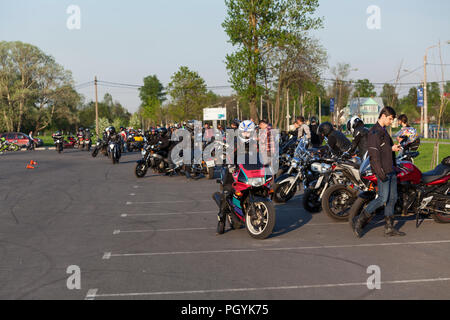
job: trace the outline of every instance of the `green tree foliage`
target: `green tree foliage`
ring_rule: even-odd
[[[123,126],[127,126],[130,119],[131,115],[118,101],[113,102],[113,97],[108,93],[106,93],[102,101],[98,103],[99,118],[106,118],[109,123],[113,123],[116,119],[120,119]],[[95,111],[95,102],[92,101],[87,104],[79,108],[79,126],[88,127],[94,127],[95,125],[96,114]]]
[[[390,106],[395,108],[398,106],[399,102],[398,94],[397,94],[394,86],[387,83],[383,85],[381,96],[383,100],[384,105],[386,106]]]
[[[258,94],[262,89],[266,74],[265,56],[274,49],[297,43],[307,31],[319,28],[322,24],[322,20],[313,16],[319,5],[318,0],[225,0],[228,15],[222,25],[228,35],[230,44],[238,48],[236,52],[226,56],[226,63],[232,85],[239,95],[248,101],[250,109],[250,117],[258,119],[257,108]]]
[[[142,104],[147,104],[150,98],[156,98],[160,103],[161,105],[166,99],[166,93],[164,92],[164,88],[160,81],[159,80],[156,75],[151,75],[153,76],[147,76],[144,80],[144,84],[139,90],[139,94]]]
[[[358,80],[357,80],[354,86],[354,92],[353,97],[374,97],[376,96],[375,87],[368,79],[362,79]]]
[[[171,77],[171,81],[168,86],[167,91],[171,99],[171,103],[169,106],[169,113],[172,119],[176,121],[180,121],[190,119],[201,119],[203,114],[203,108],[207,107],[211,100],[211,93],[208,92],[206,84],[203,78],[201,78],[197,72],[192,71],[187,67],[183,66]]]
[[[38,131],[48,128],[55,122],[71,124],[77,121],[76,112],[76,107],[82,100],[73,88],[72,74],[66,70],[51,57],[35,46],[17,41],[13,42],[0,41],[0,123],[7,131],[18,130],[31,130]]]

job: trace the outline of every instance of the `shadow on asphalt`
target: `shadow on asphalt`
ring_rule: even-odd
[[[291,200],[285,204],[278,204],[275,206],[276,210],[276,224],[274,230],[272,234],[269,238],[273,238],[278,237],[298,229],[310,222],[312,218],[312,214],[307,211],[302,207],[301,203],[302,195],[297,195]]]

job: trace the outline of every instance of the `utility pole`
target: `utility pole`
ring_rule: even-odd
[[[286,123],[287,127],[286,125],[286,130],[289,131],[289,121],[290,117],[289,110],[289,89],[287,89],[287,108]]]
[[[240,119],[239,102],[239,100],[237,100],[237,119]]]
[[[426,53],[424,57],[424,97],[423,124],[424,138],[428,138],[428,108],[427,89],[427,50]]]
[[[96,105],[95,103],[96,109],[96,132],[98,138],[99,136],[99,126],[98,109],[98,97],[97,82],[97,78],[95,75],[94,85],[95,83],[95,91]]]
[[[322,123],[322,118],[321,120],[322,112],[322,107],[321,98],[319,95],[319,123]]]

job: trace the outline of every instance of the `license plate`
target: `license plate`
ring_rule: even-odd
[[[215,167],[215,161],[213,160],[209,160],[211,161],[206,161],[206,164],[208,168]]]

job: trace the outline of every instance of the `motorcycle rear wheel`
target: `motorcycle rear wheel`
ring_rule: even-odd
[[[95,158],[98,154],[99,151],[96,147],[92,153],[92,157],[94,157]]]
[[[272,234],[276,219],[276,213],[275,208],[273,204],[270,200],[263,200],[265,201],[256,202],[254,203],[256,212],[254,216],[249,215],[249,209],[247,209],[246,214],[246,223],[245,221],[247,231],[251,237],[260,240],[265,239]]]

